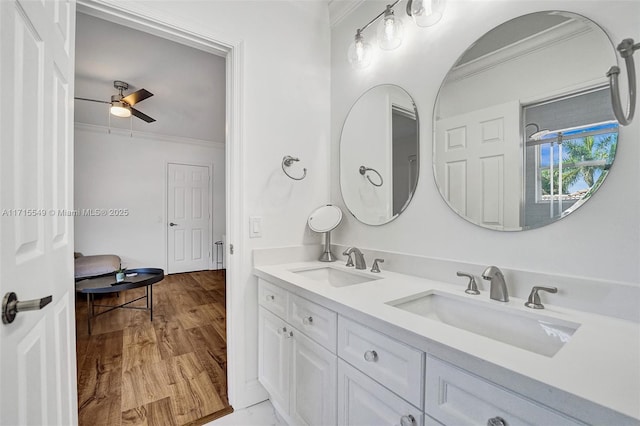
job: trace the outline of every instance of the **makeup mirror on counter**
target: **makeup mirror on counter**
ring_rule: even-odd
[[[315,232],[325,234],[325,243],[323,252],[319,259],[320,261],[327,262],[332,262],[337,259],[334,254],[330,252],[331,239],[330,232],[338,226],[342,219],[342,211],[339,207],[329,204],[316,208],[309,216],[307,222],[310,229]]]
[[[602,184],[614,160],[618,138],[618,123],[614,117],[606,74],[611,64],[617,63],[614,47],[604,31],[588,18],[568,12],[544,11],[517,17],[489,31],[466,50],[448,73],[440,89],[434,111],[433,167],[436,183],[442,196],[452,210],[474,224],[494,230],[517,231],[541,227],[566,216],[584,204]]]
[[[373,87],[366,92],[355,102],[346,118],[342,131],[340,143],[340,183],[343,199],[348,210],[361,222],[370,225],[382,225],[394,219],[406,208],[414,194],[419,174],[419,126],[417,109],[411,96],[399,86],[385,84]]]

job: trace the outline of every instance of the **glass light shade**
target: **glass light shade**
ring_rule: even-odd
[[[367,67],[371,63],[372,55],[372,48],[370,44],[366,42],[360,32],[359,30],[355,37],[354,42],[352,42],[348,49],[348,58],[353,68],[360,69]]]
[[[127,105],[122,102],[113,102],[110,111],[111,114],[116,116],[125,118],[131,116],[131,111],[128,105]]]
[[[400,46],[402,42],[403,32],[403,26],[401,20],[395,17],[393,10],[388,5],[383,19],[378,23],[377,34],[379,47],[384,50],[391,50]]]
[[[411,0],[407,7],[408,11],[416,24],[421,27],[427,27],[436,24],[442,18],[446,3],[446,0]]]

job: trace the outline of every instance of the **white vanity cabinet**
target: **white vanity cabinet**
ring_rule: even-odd
[[[514,426],[525,425],[582,425],[580,421],[479,376],[483,372],[472,372],[447,362],[441,353],[438,358],[392,337],[391,332],[383,333],[345,316],[349,312],[336,312],[319,303],[303,298],[259,278],[259,380],[268,392],[274,406],[290,425],[360,425],[364,426],[391,425],[397,426],[470,425]]]
[[[425,411],[443,424],[464,426],[469,425],[513,426],[548,425],[558,426],[569,425],[584,425],[575,419],[567,417],[559,413],[522,396],[479,377],[467,371],[427,354],[426,367],[425,398]]]
[[[324,342],[327,335],[333,335],[333,345],[335,349],[335,333],[336,313],[291,294],[287,291],[262,280],[259,280],[259,380],[268,392],[272,402],[288,423],[295,425],[336,425],[336,404],[337,356],[291,323],[312,330],[307,332]]]

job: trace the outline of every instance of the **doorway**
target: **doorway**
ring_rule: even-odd
[[[226,325],[220,325],[220,317],[221,313],[216,309],[207,311],[206,309],[194,308],[193,306],[187,310],[185,307],[186,314],[191,316],[191,318],[186,320],[181,317],[177,319],[179,324],[187,334],[191,332],[190,330],[196,328],[195,325],[198,321],[203,321],[208,318],[209,320],[213,317],[216,322],[217,320],[218,328],[222,327],[226,332]],[[192,274],[188,274],[172,275],[166,278],[173,287],[175,283],[173,279],[177,280],[178,283],[183,284],[184,279],[188,281],[188,279],[184,277],[191,277]],[[225,152],[226,163],[227,167],[221,168],[223,177],[225,173],[224,170],[230,171],[229,163],[231,162],[230,155],[226,150],[228,147],[224,146]],[[224,279],[226,278],[226,271],[207,271],[202,273],[218,273],[218,281],[221,279],[224,284]],[[153,323],[156,339],[160,338],[159,336],[165,332],[163,332],[158,330],[158,325],[155,324],[156,320],[155,318]],[[223,299],[222,304],[217,303],[218,308],[221,306],[229,306],[229,296],[225,291],[226,300]],[[224,196],[225,199],[229,199],[229,187],[233,185],[227,179],[226,184],[226,193]],[[233,229],[232,223],[227,223],[226,227],[226,235],[232,236],[232,232],[229,232],[229,229]],[[229,99],[226,100],[227,107],[226,118],[226,122],[229,123],[230,119],[229,120],[230,114],[228,108],[229,103]],[[188,304],[184,296],[179,296],[180,292],[176,292],[172,297],[182,298],[185,303],[185,305]],[[169,222],[167,216],[161,218],[163,223],[163,227],[168,226]],[[193,296],[201,293],[197,290],[193,290],[192,293],[189,293],[189,296]],[[174,314],[179,316],[185,314],[185,312],[180,313],[176,313],[166,312],[166,315],[170,315]],[[140,25],[144,27],[144,24],[140,24],[141,20],[137,20],[135,25],[133,24],[130,25],[138,27]],[[133,319],[123,320],[128,323],[132,322],[135,324],[137,320],[135,318]],[[211,246],[211,242],[214,239],[210,236],[207,244],[209,249]],[[234,207],[227,204],[227,211],[234,211]],[[230,266],[230,270],[233,266],[233,259],[229,259],[228,263]],[[169,330],[174,326],[169,325],[163,328]],[[198,299],[197,302],[202,302],[207,298],[203,296],[202,300]],[[228,143],[231,139],[228,133],[226,139]],[[123,338],[122,346],[124,348],[126,340]],[[168,236],[166,232],[164,232],[165,237],[168,241]],[[208,250],[203,249],[203,253],[207,253],[208,255]],[[140,195],[142,197],[149,195],[145,193]],[[84,7],[78,9],[84,9],[88,5],[83,4]],[[151,330],[147,330],[146,333],[148,336]],[[223,352],[226,358],[226,347]],[[173,37],[175,40],[175,31],[172,33]],[[218,287],[217,291],[219,297],[220,290]],[[164,258],[166,258],[166,248],[165,250]],[[233,129],[233,124],[228,126]],[[227,88],[230,84],[227,80]],[[192,342],[191,345],[198,345]],[[164,187],[167,188],[166,181]],[[232,215],[227,214],[227,218]],[[229,221],[230,222],[234,221],[231,218]],[[166,206],[163,210],[166,212]],[[224,318],[226,321],[226,312]],[[123,333],[132,333],[126,331]],[[161,303],[160,299],[157,299],[160,301],[157,303]],[[102,318],[106,320],[106,316]],[[208,267],[203,268],[208,270]],[[134,336],[137,332],[134,331]],[[190,323],[189,321],[196,321]],[[209,380],[214,381],[213,378]],[[155,31],[156,34],[159,31]],[[156,180],[158,177],[156,174]],[[223,283],[223,289],[225,286]],[[176,333],[181,335],[182,333]],[[140,28],[143,30],[145,28]],[[105,17],[108,19],[108,16]],[[182,318],[182,321],[179,319]],[[213,197],[213,195],[209,194]],[[212,237],[216,237],[215,235]],[[82,400],[80,403],[82,404]],[[166,170],[165,173],[166,176]],[[162,179],[162,177],[159,178]],[[239,198],[239,192],[238,194]],[[152,401],[150,402],[156,402]]]

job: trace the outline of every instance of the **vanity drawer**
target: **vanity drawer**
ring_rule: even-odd
[[[337,313],[324,307],[293,294],[289,294],[288,304],[289,308],[288,322],[309,337],[326,348],[334,354],[336,353],[337,318]]]
[[[381,425],[400,425],[423,426],[423,412],[407,402],[342,360],[338,360],[338,426],[351,426],[360,425],[364,426]],[[430,425],[435,424],[431,421]]]
[[[286,320],[287,304],[288,292],[281,288],[261,279],[258,279],[258,299],[259,305],[275,314],[281,318]]]
[[[582,423],[499,386],[476,376],[466,371],[431,356],[427,356],[426,365],[425,406],[425,412],[444,424],[457,425],[469,425],[486,424],[492,418],[500,417],[507,426],[530,425],[582,425]]]
[[[424,353],[416,349],[339,315],[338,320],[338,356],[402,397],[417,407],[422,407],[422,385]]]

